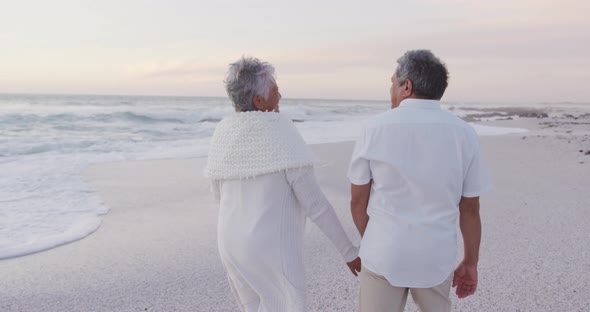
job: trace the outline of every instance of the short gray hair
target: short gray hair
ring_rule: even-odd
[[[227,93],[234,107],[237,112],[254,111],[256,108],[253,103],[253,97],[257,95],[267,99],[270,91],[271,83],[275,81],[274,74],[274,67],[269,63],[260,61],[259,59],[252,57],[242,57],[241,59],[231,64],[224,81]]]
[[[398,65],[395,74],[401,86],[407,80],[412,81],[413,94],[430,99],[439,100],[441,99],[448,85],[448,72],[445,64],[429,50],[412,50],[407,52],[397,60]]]

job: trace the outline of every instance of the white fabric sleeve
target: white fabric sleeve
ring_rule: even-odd
[[[352,184],[359,185],[363,185],[367,184],[371,181],[372,177],[369,160],[366,157],[368,143],[366,130],[364,128],[361,135],[355,144],[350,163],[347,176],[349,180]]]
[[[220,202],[220,181],[218,180],[210,180],[210,190],[212,193],[216,202]]]
[[[349,262],[358,257],[358,247],[354,246],[350,239],[343,228],[333,208],[321,190],[317,182],[312,166],[295,169],[290,169],[286,171],[286,176],[301,207],[304,211],[307,217],[309,217],[330,240],[342,256],[345,262]]]
[[[479,196],[491,190],[492,186],[490,175],[481,155],[479,144],[477,142],[475,149],[473,157],[472,157],[466,172],[463,183],[463,189],[462,196],[470,198]]]

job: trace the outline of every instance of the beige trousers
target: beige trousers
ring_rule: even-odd
[[[403,312],[405,307],[408,294],[409,291],[421,312],[446,312],[450,311],[451,302],[449,296],[453,274],[440,285],[430,288],[405,288],[392,286],[385,278],[362,267],[360,274],[360,289],[359,312]]]

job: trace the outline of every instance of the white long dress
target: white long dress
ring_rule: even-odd
[[[281,155],[280,149],[307,148],[289,120],[280,117],[275,113],[261,113],[245,115],[237,113],[237,117],[219,124],[213,139],[206,174],[212,181],[212,189],[220,204],[218,227],[218,244],[221,259],[226,269],[230,286],[242,311],[274,312],[306,310],[303,253],[303,242],[305,223],[308,217],[327,235],[347,263],[358,256],[358,248],[354,246],[343,229],[332,207],[321,191],[316,180],[309,151],[301,152],[300,157],[278,160],[279,166],[272,159]],[[246,145],[239,143],[244,133],[261,136],[260,144],[270,144],[277,138],[287,141],[289,146],[275,142],[271,154],[260,154],[264,147],[256,148],[258,138]],[[254,159],[265,159],[267,165],[254,170],[246,168],[248,163],[230,155],[241,155],[245,151]],[[270,140],[265,127],[263,132],[258,132],[259,124],[266,124],[269,118],[280,127],[272,126]],[[235,134],[222,129],[237,129],[237,137],[228,140],[236,144],[223,144]],[[217,166],[222,162],[238,164],[228,172],[227,166]],[[227,126],[235,123],[250,124],[244,127]],[[259,174],[253,171],[266,171],[269,166],[274,168],[270,172]],[[257,120],[253,123],[244,122],[243,118]],[[212,157],[225,159],[216,162]],[[233,146],[228,148],[219,146]]]

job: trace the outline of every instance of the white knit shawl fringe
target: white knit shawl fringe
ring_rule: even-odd
[[[288,169],[298,168],[315,165],[316,161],[310,149],[306,144],[290,119],[278,113],[272,112],[265,112],[254,111],[250,112],[238,112],[229,117],[223,119],[217,126],[211,141],[206,168],[204,172],[205,177],[216,180],[237,179],[251,178],[260,175],[272,173]]]

